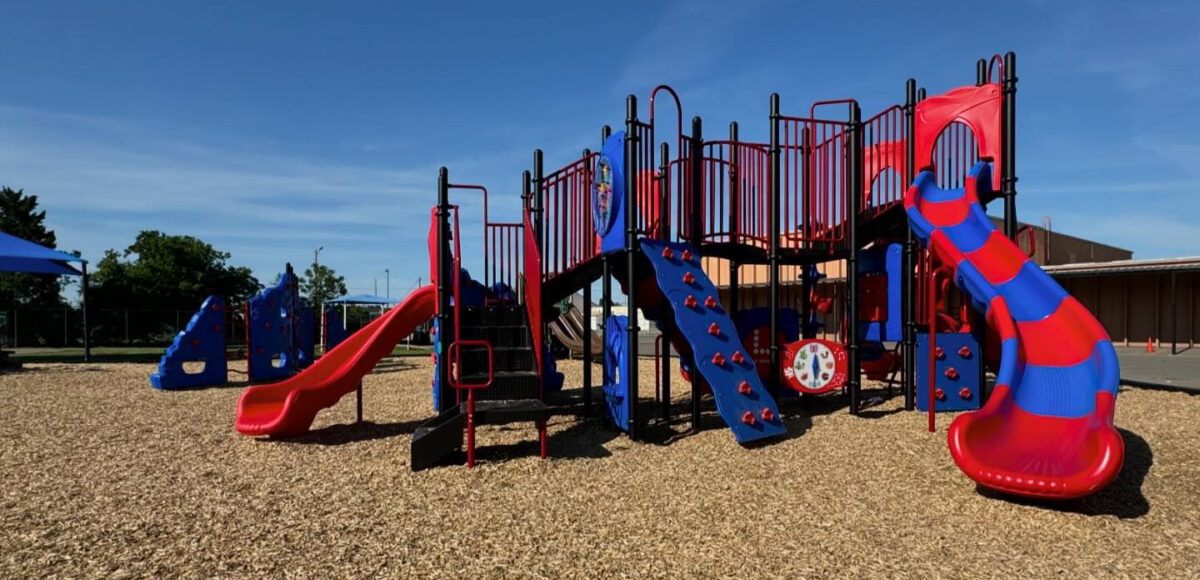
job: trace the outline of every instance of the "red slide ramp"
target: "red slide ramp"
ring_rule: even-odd
[[[389,354],[401,340],[434,315],[436,307],[436,289],[431,285],[417,289],[398,305],[357,332],[320,358],[311,366],[296,376],[278,383],[250,387],[241,396],[238,403],[235,427],[242,434],[256,436],[282,436],[297,435],[308,431],[318,412],[335,404],[344,395],[357,389],[363,376],[370,372],[381,358]]]

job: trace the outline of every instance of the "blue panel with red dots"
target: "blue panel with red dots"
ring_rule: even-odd
[[[980,409],[983,396],[983,374],[980,366],[983,358],[979,342],[972,333],[938,333],[934,344],[935,362],[934,367],[935,411],[963,411]],[[929,396],[929,333],[917,333],[916,403],[918,411],[927,411]]]
[[[775,400],[766,389],[756,370],[754,362],[740,340],[737,329],[718,299],[716,287],[703,270],[698,252],[688,244],[643,239],[640,246],[653,268],[655,280],[673,310],[675,327],[691,346],[697,369],[711,389],[718,411],[740,443],[781,435],[785,432]]]
[[[170,390],[224,384],[227,379],[226,345],[224,324],[225,316],[225,303],[219,296],[210,296],[203,303],[199,311],[191,317],[185,329],[178,334],[162,358],[156,373],[150,375],[151,384],[155,389]],[[204,361],[204,369],[196,373],[187,373],[183,363]]]

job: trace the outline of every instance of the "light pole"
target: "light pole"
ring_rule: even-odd
[[[386,292],[386,298],[390,300],[390,270],[385,268]]]
[[[317,266],[319,265],[319,253],[324,249],[322,245],[314,250],[314,275]]]

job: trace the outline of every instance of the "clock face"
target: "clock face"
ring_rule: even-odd
[[[594,226],[598,235],[604,236],[611,227],[612,211],[614,200],[613,176],[612,165],[608,156],[601,154],[596,161],[592,193]]]
[[[827,392],[842,387],[847,379],[846,364],[846,352],[842,345],[824,340],[810,339],[790,344],[785,348],[784,377],[789,386],[800,392],[813,393]]]

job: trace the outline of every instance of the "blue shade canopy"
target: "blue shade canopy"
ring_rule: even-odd
[[[87,263],[83,259],[72,255],[45,247],[0,231],[0,272],[14,272],[69,275],[81,275],[80,271],[68,264],[72,262]]]
[[[376,305],[394,305],[398,303],[399,299],[392,299],[379,296],[362,294],[363,295],[355,295],[343,296],[335,299],[327,300],[325,304]]]

